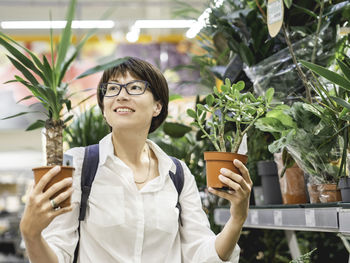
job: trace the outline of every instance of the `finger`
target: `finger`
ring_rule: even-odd
[[[252,185],[252,182],[250,176],[249,171],[243,163],[237,159],[235,159],[233,163],[234,163],[234,165],[238,168],[241,173],[243,177],[249,185]]]
[[[63,180],[56,183],[51,186],[47,189],[43,195],[43,199],[49,199],[58,192],[65,188],[72,186],[72,179],[73,178],[69,177],[64,179]]]
[[[208,191],[211,193],[218,196],[219,197],[223,198],[230,201],[230,200],[232,197],[232,195],[224,191],[220,191],[215,189],[211,187],[210,188],[209,186]]]
[[[226,177],[222,175],[219,175],[219,180],[223,183],[229,187],[229,189],[233,189],[233,191],[238,192],[242,192],[242,187],[237,183]]]
[[[52,219],[62,214],[69,212],[73,210],[73,206],[71,204],[70,206],[57,209],[56,210],[52,209],[51,215]]]
[[[230,170],[225,168],[221,168],[223,169],[220,169],[221,174],[221,178],[220,180],[224,183],[229,185],[232,182],[234,182],[239,185],[235,185],[235,187],[230,187],[236,190],[239,190],[238,186],[239,188],[240,186],[243,190],[250,191],[251,188],[242,176],[242,175],[237,174]],[[219,177],[220,179],[220,174]],[[225,181],[222,181],[223,180]]]
[[[60,166],[56,166],[52,168],[39,180],[39,181],[35,187],[34,190],[36,194],[42,193],[45,187],[52,178],[60,172],[61,168]]]
[[[69,188],[54,198],[54,202],[55,202],[57,206],[72,195],[73,191],[73,188],[71,187]]]

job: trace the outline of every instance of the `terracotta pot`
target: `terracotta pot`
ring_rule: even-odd
[[[309,195],[310,201],[310,203],[318,203],[322,202],[320,200],[320,193],[318,189],[318,185],[314,184],[308,184],[307,187]]]
[[[305,187],[304,173],[303,172],[297,165],[298,164],[294,164],[293,167],[286,169],[285,174],[280,179],[280,184],[282,196],[283,203],[286,204],[300,204],[307,203],[307,195]]]
[[[339,189],[337,188],[337,184],[321,184],[317,187],[320,193],[320,199],[321,203],[338,202],[342,201],[341,197],[341,193]]]
[[[61,170],[55,177],[51,179],[44,189],[44,192],[50,187],[54,184],[66,178],[71,177],[72,177],[74,169],[76,169],[73,167],[65,166],[61,166]],[[37,184],[39,181],[53,166],[45,166],[41,167],[33,168],[35,184]],[[70,205],[70,197],[58,204],[61,207],[66,207]],[[59,191],[54,195],[50,197],[50,199],[55,197],[67,189],[68,188],[63,188],[63,189]]]
[[[207,186],[220,189],[226,189],[229,187],[220,181],[218,177],[220,173],[220,168],[226,168],[240,175],[240,171],[234,166],[233,161],[235,159],[239,159],[242,163],[246,164],[249,156],[227,152],[204,152],[204,158],[206,162],[206,168]]]

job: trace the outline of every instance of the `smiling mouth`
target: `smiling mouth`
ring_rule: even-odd
[[[120,113],[133,112],[135,111],[129,108],[118,108],[113,110],[115,111],[113,112]]]

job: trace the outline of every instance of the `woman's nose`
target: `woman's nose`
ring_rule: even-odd
[[[122,87],[120,91],[119,95],[116,96],[117,100],[128,100],[130,95],[127,93],[126,87]]]

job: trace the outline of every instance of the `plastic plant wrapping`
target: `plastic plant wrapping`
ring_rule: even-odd
[[[276,139],[273,143],[269,145],[269,149],[272,153],[276,153],[286,148],[302,170],[310,176],[314,183],[337,182],[344,144],[343,138],[338,134],[333,126],[329,125],[328,118],[330,117],[325,109],[316,104],[312,104],[296,102],[291,106],[284,105],[273,110],[267,113],[265,117],[258,120],[255,126],[264,131],[271,132]]]
[[[262,96],[268,88],[275,88],[275,96],[274,98],[281,101],[292,100],[298,97],[305,97],[304,92],[305,90],[303,84],[298,75],[289,52],[288,48],[285,48],[251,67],[245,65],[244,70],[246,74],[253,83],[255,93]],[[316,59],[316,63],[322,65],[326,63],[330,56],[332,56],[334,51],[334,47],[332,30],[325,30],[320,33],[317,54]],[[314,43],[314,35],[310,35],[292,44],[294,52],[297,58],[300,59],[310,60]]]

